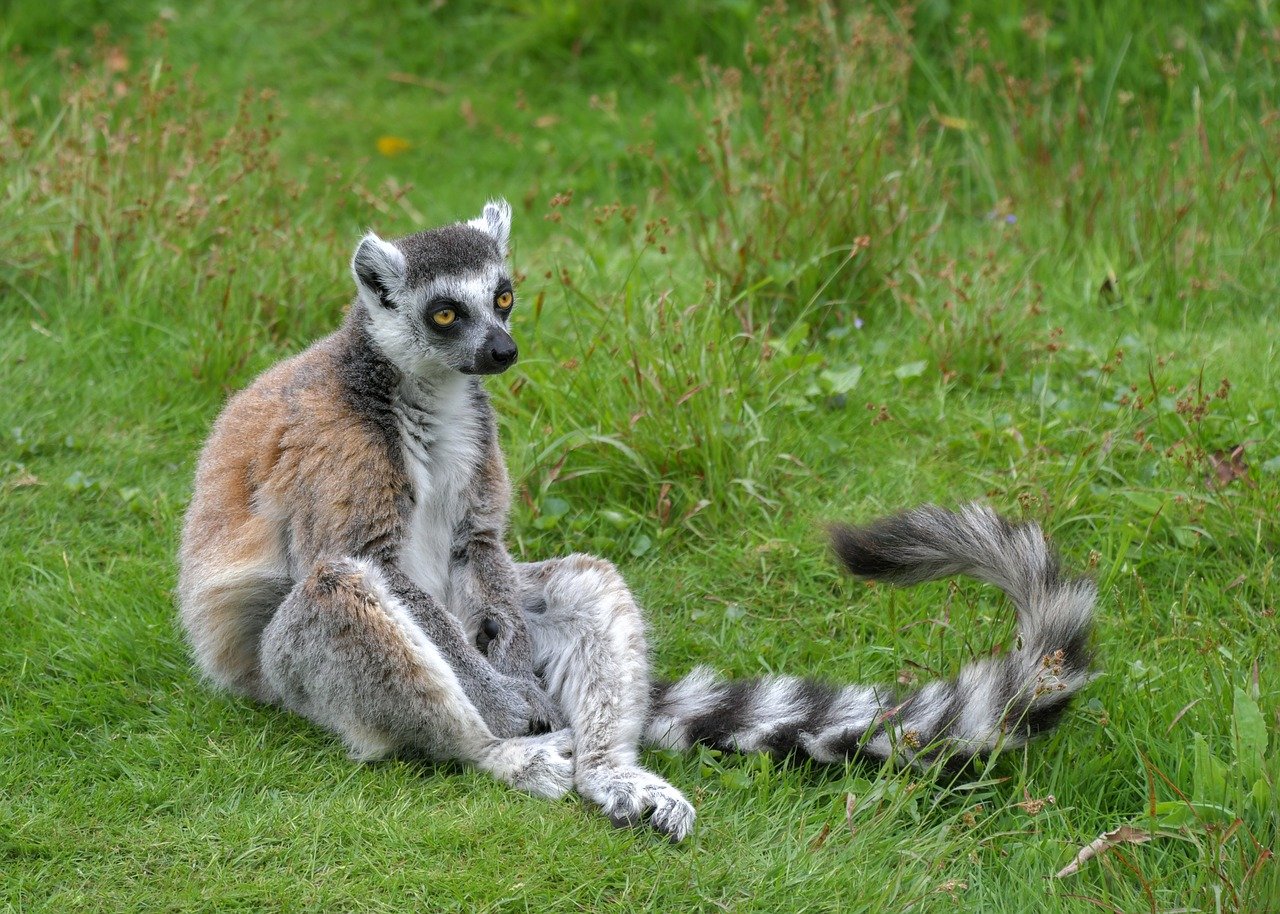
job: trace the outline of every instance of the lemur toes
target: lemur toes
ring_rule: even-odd
[[[649,826],[666,837],[673,843],[680,843],[692,830],[696,817],[695,809],[675,788],[669,788],[658,800],[649,818]]]
[[[620,828],[633,828],[646,825],[675,843],[682,841],[691,832],[696,816],[694,808],[677,789],[652,773],[638,767],[597,770],[576,777],[577,788],[582,795],[598,805],[613,825]]]

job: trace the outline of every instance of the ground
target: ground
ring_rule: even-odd
[[[16,910],[216,910],[1265,911],[1280,907],[1277,623],[1280,479],[1277,173],[1280,169],[1280,19],[1268,4],[1070,5],[1051,14],[982,0],[761,11],[752,2],[627,3],[89,3],[6,3],[0,34],[0,365],[0,743],[0,906]],[[405,760],[360,767],[306,721],[217,694],[194,675],[173,616],[174,551],[199,443],[228,393],[336,325],[352,294],[346,259],[365,227],[392,236],[472,215],[497,194],[514,203],[520,366],[492,381],[517,494],[511,545],[525,559],[587,549],[617,561],[649,609],[657,669],[671,675],[703,662],[735,674],[802,672],[837,680],[921,681],[1007,643],[1011,610],[995,591],[966,581],[899,591],[844,580],[824,553],[823,521],[862,520],[915,503],[981,500],[1044,525],[1073,565],[1099,580],[1098,677],[1053,736],[960,778],[853,766],[826,768],[707,752],[646,757],[699,806],[697,833],[681,848],[611,826],[578,801],[538,802],[469,771]],[[1082,846],[1124,825],[1127,840],[1055,879]]]

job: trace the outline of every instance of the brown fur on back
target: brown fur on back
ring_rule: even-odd
[[[257,668],[257,637],[281,598],[321,560],[349,555],[377,555],[395,551],[411,495],[402,462],[382,429],[357,410],[343,377],[357,327],[350,321],[347,326],[298,355],[270,369],[229,401],[206,443],[197,466],[195,494],[187,512],[182,545],[179,595],[185,624],[201,667],[224,686],[266,701]]]

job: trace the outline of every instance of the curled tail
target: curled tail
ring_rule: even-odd
[[[851,574],[902,586],[963,573],[999,587],[1017,608],[1017,643],[1008,653],[967,664],[953,680],[932,682],[912,691],[865,685],[838,686],[794,677],[772,676],[752,680],[722,681],[702,667],[677,682],[656,685],[645,736],[651,744],[677,749],[700,743],[733,750],[794,753],[828,763],[855,756],[925,765],[941,758],[957,765],[1002,746],[1015,747],[1053,728],[1073,697],[1090,679],[1088,643],[1096,588],[1091,579],[1063,577],[1057,558],[1036,524],[1011,524],[986,507],[972,505],[955,512],[929,505],[861,527],[837,526],[831,531],[834,552]]]

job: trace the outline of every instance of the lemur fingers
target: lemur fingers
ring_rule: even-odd
[[[495,741],[478,762],[479,767],[511,786],[535,796],[554,799],[564,796],[573,786],[574,767],[573,758],[573,736],[570,730],[564,729],[548,734]]]

